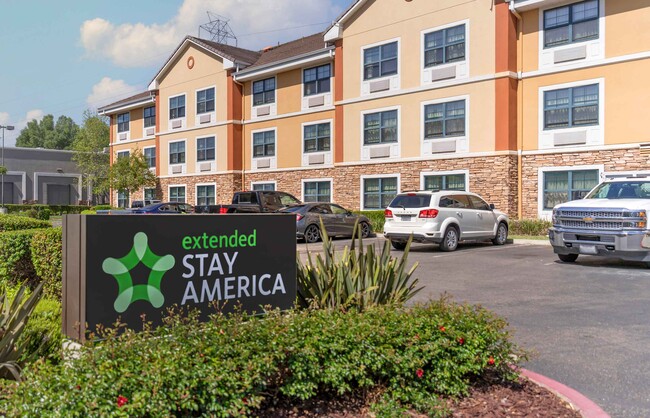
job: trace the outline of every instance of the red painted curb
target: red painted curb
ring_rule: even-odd
[[[520,371],[522,375],[537,384],[550,390],[568,402],[585,418],[612,418],[608,414],[592,401],[577,391],[569,387],[547,377],[522,368]]]

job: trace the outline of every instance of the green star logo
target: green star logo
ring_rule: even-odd
[[[159,288],[164,274],[174,266],[175,260],[172,255],[159,256],[152,252],[148,246],[148,238],[146,234],[138,231],[133,240],[133,247],[126,256],[117,259],[110,257],[103,261],[102,268],[104,272],[113,276],[117,280],[119,288],[118,296],[114,303],[114,309],[119,313],[124,312],[134,301],[143,300],[150,302],[153,307],[158,308],[164,304],[164,296]],[[130,271],[141,262],[151,270],[146,284],[134,285]]]

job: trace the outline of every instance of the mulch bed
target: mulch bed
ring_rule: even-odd
[[[451,417],[476,417],[487,418],[510,417],[543,417],[566,418],[578,418],[582,416],[568,404],[553,393],[525,379],[521,379],[517,384],[481,384],[474,386],[468,397],[458,400],[448,400],[447,405],[452,412]],[[308,418],[317,417],[340,418],[373,418],[374,414],[370,413],[367,405],[370,398],[357,394],[344,397],[331,398],[326,396],[322,396],[300,403],[293,403],[286,399],[281,400],[277,405],[268,405],[258,416],[262,418]],[[426,416],[412,411],[409,416],[413,418],[426,418]]]

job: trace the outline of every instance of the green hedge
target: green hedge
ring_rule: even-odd
[[[382,233],[385,220],[384,214],[384,210],[367,210],[365,211],[354,211],[354,213],[364,215],[371,221],[372,228],[375,233]]]
[[[546,220],[538,219],[523,219],[521,220],[514,220],[510,222],[509,229],[509,235],[545,236],[548,235],[548,229],[552,226],[552,222]]]
[[[70,214],[79,214],[82,210],[89,209],[91,206],[81,205],[62,205],[22,204],[5,204],[4,206],[7,208],[9,213],[16,213],[25,212],[33,209],[37,212],[42,210],[47,209],[54,215]]]
[[[62,284],[62,228],[50,228],[48,229],[38,230],[33,236],[31,244],[31,259],[36,274],[44,284],[43,290],[46,297],[56,300],[61,300]]]
[[[32,237],[42,230],[36,229],[30,229],[18,231],[9,231],[0,233],[0,279],[6,283],[11,285],[15,285],[26,282],[32,287],[39,282],[32,262],[31,251]]]
[[[0,232],[21,230],[51,227],[51,223],[45,220],[34,219],[29,217],[24,216],[10,215],[0,215]]]
[[[25,370],[21,384],[5,386],[4,412],[8,417],[31,416],[73,417],[254,416],[278,397],[308,399],[319,394],[380,393],[373,408],[399,416],[399,408],[414,408],[431,416],[441,414],[440,397],[468,394],[472,380],[489,373],[500,378],[516,378],[509,365],[527,357],[510,340],[505,321],[479,307],[461,306],[443,300],[426,306],[404,309],[389,307],[372,308],[363,313],[325,310],[282,313],[272,312],[264,318],[216,315],[208,323],[200,325],[190,320],[170,319],[168,326],[137,334],[127,331],[117,338],[110,332],[100,334],[102,341],[81,350],[79,356],[59,365],[37,362]]]

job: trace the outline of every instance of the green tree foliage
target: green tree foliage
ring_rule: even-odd
[[[143,187],[152,187],[156,185],[157,179],[155,174],[148,167],[147,161],[141,151],[136,148],[127,156],[123,156],[115,159],[109,170],[109,182],[112,189],[117,190],[126,190],[130,193],[134,193]]]
[[[83,123],[77,134],[74,142],[72,148],[75,152],[73,159],[77,164],[84,176],[85,181],[91,183],[93,190],[93,194],[99,195],[107,193],[109,189],[108,179],[109,175],[109,154],[103,151],[109,146],[110,138],[110,130],[106,118],[100,116],[88,110],[84,113]]]
[[[49,114],[44,116],[40,122],[34,119],[28,123],[26,127],[22,130],[16,141],[16,147],[40,148],[53,149],[70,149],[79,129],[78,125],[69,117],[63,115],[59,117],[55,124],[53,115]]]

